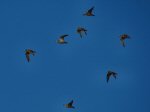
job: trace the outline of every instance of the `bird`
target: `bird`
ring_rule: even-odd
[[[72,109],[76,108],[73,106],[73,101],[72,99],[69,103],[65,104],[65,107],[68,108],[74,108]]]
[[[94,6],[91,8],[85,13],[82,15],[89,16],[96,16],[91,12],[94,10]]]
[[[116,80],[117,73],[116,73],[112,71],[108,71],[106,78],[107,82],[107,84],[109,80],[112,75]]]
[[[77,29],[77,33],[79,33],[81,38],[83,37],[82,33],[86,33],[84,34],[87,35],[87,30],[86,29],[82,27],[78,27]]]
[[[34,56],[36,52],[36,51],[30,49],[26,49],[25,52],[26,58],[29,63],[30,61],[30,54],[32,54]]]
[[[69,43],[64,40],[64,38],[68,36],[70,36],[66,34],[61,36],[60,36],[58,40],[57,41],[58,44],[66,44]]]
[[[130,39],[129,35],[125,34],[121,34],[123,35],[120,35],[120,40],[123,46],[124,48],[125,46],[125,39]]]

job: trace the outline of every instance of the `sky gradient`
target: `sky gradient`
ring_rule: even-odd
[[[150,68],[149,70],[150,55],[149,51],[150,47],[150,40],[149,36],[150,28],[150,0],[68,0],[0,0],[0,39],[1,37],[0,46],[1,53],[0,64],[1,71],[0,80],[0,112],[94,112],[150,112]],[[24,51],[29,48],[34,50],[37,52],[35,56],[31,56],[31,61],[29,64],[26,60]],[[112,78],[110,79],[109,83],[106,83],[106,74],[109,69],[118,73],[118,76],[116,80]],[[124,33],[130,35],[131,39],[126,40],[126,46],[124,49],[120,43],[119,36]],[[81,39],[75,30],[80,26],[85,27],[88,31],[86,36]],[[62,34],[67,34],[70,36],[66,37],[67,45],[60,45],[55,42]],[[95,17],[87,17],[82,14],[94,5],[95,7],[94,11]],[[66,109],[63,105],[73,99],[76,109]]]

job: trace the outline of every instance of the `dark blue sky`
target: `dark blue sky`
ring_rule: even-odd
[[[0,39],[1,37],[0,46],[1,53],[0,64],[1,71],[0,80],[0,112],[93,112],[150,112],[150,82],[149,59],[150,55],[149,51],[150,47],[150,40],[149,36],[150,28],[150,0],[67,0],[0,0]],[[26,60],[24,52],[28,47],[38,52],[35,57],[31,56],[31,61],[29,64]],[[81,39],[76,32],[77,26],[84,26],[88,31],[88,36]],[[119,38],[122,33],[126,33],[131,36],[131,39],[126,41],[126,48],[122,48]],[[66,45],[59,45],[55,42],[61,34],[70,34],[66,39],[69,43]],[[106,82],[106,74],[108,70],[112,70],[118,73],[118,77],[116,80],[112,78],[108,84]],[[86,10],[93,6],[95,6],[94,14],[97,15],[94,17],[86,17],[82,15]],[[73,99],[76,109],[66,109],[63,105]]]

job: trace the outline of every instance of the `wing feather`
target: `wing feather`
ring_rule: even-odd
[[[30,58],[29,54],[26,54],[26,58],[28,62],[30,62]]]
[[[59,37],[61,38],[62,39],[63,39],[69,35],[66,34]]]
[[[94,5],[92,8],[88,10],[89,13],[93,13],[92,12],[94,8]]]

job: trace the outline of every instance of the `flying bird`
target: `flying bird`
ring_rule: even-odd
[[[69,42],[67,42],[63,39],[69,35],[66,34],[61,36],[60,36],[58,40],[57,41],[58,44],[67,44]]]
[[[73,100],[72,100],[67,104],[65,104],[65,107],[68,108],[75,108],[73,105]]]
[[[89,16],[96,16],[93,14],[94,6],[91,8],[85,13],[82,15]]]
[[[125,46],[125,39],[130,39],[130,38],[127,34],[123,34],[120,36],[120,40],[123,46],[124,48]]]
[[[108,72],[106,77],[107,83],[112,75],[116,80],[117,73],[116,73],[112,71],[108,71]]]
[[[30,61],[30,54],[32,54],[34,56],[36,52],[37,51],[34,51],[30,49],[26,49],[25,52],[26,58],[29,63]]]
[[[77,33],[79,33],[81,38],[83,37],[83,33],[85,33],[86,36],[87,34],[87,30],[85,28],[79,27],[77,29]]]

